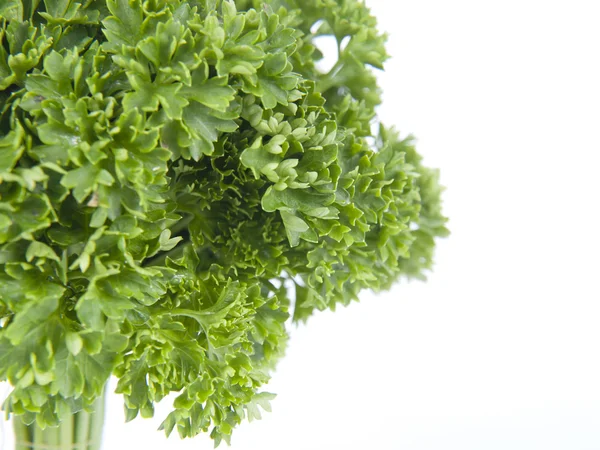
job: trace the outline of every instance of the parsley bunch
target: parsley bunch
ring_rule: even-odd
[[[382,126],[372,133],[380,93],[372,68],[381,68],[387,56],[375,20],[360,0],[40,0],[0,0],[0,378],[14,386],[4,409],[42,428],[56,425],[77,411],[91,409],[112,374],[118,378],[117,392],[123,394],[128,419],[153,416],[153,405],[172,392],[179,393],[162,426],[168,435],[175,427],[183,438],[208,430],[218,444],[242,419],[259,416],[258,405],[266,407],[271,394],[259,392],[286,346],[286,319],[305,320],[315,311],[351,303],[362,289],[388,289],[400,276],[419,277],[430,267],[435,237],[446,235],[436,171],[424,167],[411,142]],[[338,62],[325,74],[314,65],[323,56],[313,42],[320,35],[334,36],[338,43]]]

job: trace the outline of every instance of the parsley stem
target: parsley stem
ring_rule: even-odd
[[[30,442],[29,430],[27,425],[23,423],[20,417],[14,415],[13,420],[13,427],[15,438],[16,445],[15,446],[15,450],[29,450],[29,446],[26,444]]]
[[[188,216],[181,219],[176,223],[170,227],[172,237],[177,236],[183,231],[187,229],[190,223],[193,219],[193,218],[192,214]]]
[[[107,387],[105,386],[105,390],[101,396],[96,400],[95,411],[93,415],[93,419],[90,428],[90,433],[89,440],[90,444],[88,450],[100,450],[104,420],[104,415],[106,400],[105,394]]]
[[[60,450],[70,450],[74,447],[72,445],[73,439],[73,423],[74,419],[73,417],[69,417],[61,423],[60,428]]]
[[[90,415],[88,412],[82,410],[76,414],[75,419],[75,426],[74,445],[77,450],[87,450],[87,443],[89,435]]]
[[[344,59],[339,59],[331,69],[328,73],[321,77],[317,82],[317,90],[324,93],[332,87],[336,85],[340,84],[340,80],[337,79],[337,75],[342,69],[344,65]]]
[[[15,450],[100,450],[103,431],[106,387],[103,393],[94,401],[94,412],[80,411],[62,421],[58,427],[47,427],[43,430],[36,421],[30,425],[25,424],[19,416],[13,416],[13,427],[15,438]]]
[[[42,430],[36,422],[32,425],[34,429],[33,432],[33,442],[32,449],[43,448],[45,447],[46,443],[47,443],[45,439],[46,435],[47,434],[43,432],[47,430]]]

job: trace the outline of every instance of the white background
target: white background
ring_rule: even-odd
[[[234,432],[232,450],[456,450],[600,450],[600,291],[598,281],[600,246],[600,25],[600,4],[595,1],[484,1],[368,0],[389,38],[390,61],[380,79],[384,89],[384,103],[379,112],[384,121],[418,137],[418,147],[428,165],[441,168],[446,213],[453,236],[439,243],[435,270],[427,283],[403,284],[377,297],[366,292],[361,303],[333,313],[319,313],[307,325],[292,330],[290,349],[267,389],[279,395],[262,421],[242,425]],[[157,428],[160,418],[124,424],[120,397],[110,397],[104,449],[212,449],[207,437],[167,443]],[[160,405],[158,417],[169,407]]]

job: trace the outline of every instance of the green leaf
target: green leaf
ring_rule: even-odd
[[[190,135],[194,138],[189,150],[193,159],[198,160],[202,154],[211,155],[214,150],[214,144],[218,139],[222,132],[234,132],[239,126],[232,120],[219,118],[212,115],[210,109],[197,103],[192,103],[185,110],[183,114],[183,119]]]
[[[262,417],[261,413],[258,407],[259,406],[264,410],[271,413],[271,408],[270,401],[274,399],[276,395],[266,392],[262,392],[255,395],[249,403],[245,405],[247,412],[249,421],[256,420],[260,420]]]
[[[123,105],[126,111],[137,109],[141,111],[152,112],[157,110],[159,105],[159,97],[155,95],[153,88],[146,84],[143,89],[128,93],[123,100]]]
[[[107,0],[106,3],[109,10],[112,15],[103,20],[104,27],[103,32],[110,43],[114,45],[114,49],[123,45],[127,45],[135,47],[139,38],[139,34],[143,19],[143,14],[140,0]]]
[[[25,148],[21,143],[24,136],[24,130],[19,126],[16,130],[12,130],[4,136],[0,138],[0,173],[9,171],[13,168],[24,152]]]
[[[294,247],[298,245],[301,237],[309,236],[309,239],[304,238],[313,242],[317,239],[315,232],[309,233],[310,228],[306,222],[297,216],[286,211],[280,211],[281,216],[285,227],[287,236],[291,246]]]
[[[62,123],[54,119],[49,119],[47,123],[39,126],[37,130],[39,138],[44,144],[51,145],[59,145],[71,147],[80,143],[81,138],[73,129]]]
[[[79,320],[88,328],[92,330],[99,330],[103,328],[105,323],[101,307],[94,299],[89,296],[80,299],[77,304],[76,308]]]
[[[83,348],[83,341],[79,334],[75,332],[66,332],[66,346],[69,351],[73,356],[77,356]]]
[[[0,16],[10,21],[11,20],[22,22],[23,20],[23,5],[21,0],[0,0]]]
[[[266,211],[271,212],[286,208],[290,210],[298,210],[310,215],[320,215],[322,208],[332,204],[335,200],[335,194],[331,193],[320,193],[316,191],[312,191],[307,189],[286,189],[282,191],[274,190],[271,186],[266,192],[262,199],[262,206]]]
[[[236,91],[228,83],[228,77],[215,77],[207,79],[208,66],[202,66],[192,73],[192,85],[188,87],[184,87],[181,92],[186,98],[200,103],[209,108],[223,112],[227,111],[230,104],[234,99]]]
[[[112,175],[104,169],[88,164],[84,166],[73,170],[62,177],[61,181],[61,185],[69,189],[73,189],[73,195],[78,202],[81,203],[100,185],[111,186],[115,181]]]
[[[86,380],[82,371],[76,362],[73,353],[61,349],[56,356],[56,380],[54,384],[60,394],[65,397],[79,397],[83,392]]]
[[[51,247],[44,243],[37,241],[33,241],[28,247],[26,253],[26,260],[29,262],[33,261],[36,258],[45,258],[60,262],[59,258]]]
[[[157,90],[156,97],[160,102],[165,111],[166,114],[169,119],[181,119],[183,110],[188,105],[188,101],[184,98],[178,95],[181,85],[177,84],[170,85],[161,85]]]
[[[46,11],[51,17],[57,18],[64,17],[72,3],[72,0],[43,0],[46,7]]]
[[[28,335],[33,332],[39,327],[58,309],[59,303],[59,295],[52,295],[38,300],[28,302],[16,315],[9,328],[3,334],[10,340],[13,345],[17,345],[27,338]],[[62,294],[63,289],[56,292]]]

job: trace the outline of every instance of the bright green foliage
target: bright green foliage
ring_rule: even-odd
[[[215,441],[228,440],[233,427],[243,419],[261,416],[256,405],[267,407],[270,394],[258,393],[285,347],[288,309],[296,320],[304,320],[314,311],[351,303],[362,289],[388,289],[400,276],[419,277],[430,267],[435,236],[446,235],[436,172],[424,167],[411,142],[382,127],[373,136],[374,107],[381,102],[372,67],[381,68],[386,57],[384,40],[367,8],[358,0],[185,1],[175,0],[0,0],[0,378],[15,386],[4,408],[44,427],[55,425],[75,411],[91,407],[111,373],[119,378],[117,391],[123,394],[128,418],[153,415],[153,404],[171,392],[180,392],[162,427],[186,437],[210,430]],[[314,63],[322,56],[312,41],[319,35],[334,35],[339,44],[339,59],[329,74],[320,73]]]

